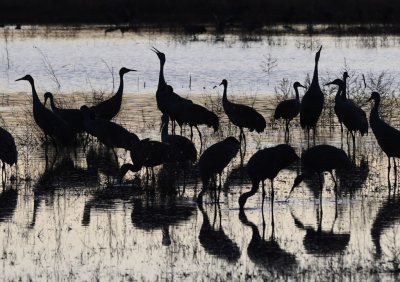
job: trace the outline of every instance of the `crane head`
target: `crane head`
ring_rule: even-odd
[[[223,79],[221,83],[219,84],[222,85],[225,87],[227,87],[228,82],[227,81],[226,79]]]
[[[295,188],[303,181],[304,177],[305,176],[301,174],[299,175],[295,178],[295,179],[292,187],[290,191],[286,200],[287,202],[288,200],[290,197],[290,196],[294,189]]]
[[[346,70],[343,74],[343,80],[347,79],[348,78],[349,78],[348,72]]]
[[[151,50],[155,53],[156,53],[156,54],[161,62],[164,63],[165,63],[166,59],[166,58],[165,54],[161,52],[154,47],[153,46]]]
[[[380,101],[380,95],[379,93],[374,91],[373,93],[372,91],[370,98],[366,101],[368,102],[372,100],[376,101],[374,102]]]
[[[129,68],[122,67],[119,72],[120,77],[121,76],[127,73],[133,71],[137,71],[133,69],[127,69]]]
[[[306,87],[301,84],[300,83],[296,81],[293,85],[293,88],[296,89],[299,87],[306,88]]]
[[[29,75],[25,75],[24,77],[14,80],[17,81],[26,80],[32,83],[33,81],[33,80],[32,76],[28,74]]]
[[[48,99],[52,100],[53,98],[53,97],[52,93],[48,92],[47,91],[44,95],[45,100],[44,101],[44,105],[46,105]]]

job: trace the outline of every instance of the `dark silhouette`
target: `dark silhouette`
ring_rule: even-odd
[[[300,113],[300,121],[301,127],[307,131],[307,139],[309,144],[309,132],[311,128],[313,131],[314,144],[315,142],[315,132],[318,121],[323,108],[324,102],[324,94],[321,89],[319,84],[318,73],[318,63],[322,46],[321,46],[315,56],[315,63],[314,72],[311,84],[304,95],[301,102]]]
[[[351,197],[355,195],[356,192],[362,190],[367,179],[369,175],[369,166],[368,159],[364,156],[361,156],[358,165],[354,159],[352,162],[351,168],[347,170],[340,170],[336,171],[336,176],[339,181],[339,187],[340,187],[339,191],[343,194],[349,194]]]
[[[324,85],[335,85],[339,86],[338,91],[335,97],[335,104],[334,109],[337,116],[340,124],[344,124],[350,134],[351,134],[353,142],[353,152],[355,152],[355,135],[358,130],[362,136],[368,132],[368,123],[367,118],[365,113],[362,109],[346,98],[346,94],[342,94],[345,88],[344,82],[340,79],[335,79],[335,80]]]
[[[124,176],[129,170],[133,172],[139,171],[143,167],[147,168],[146,169],[147,180],[148,178],[148,168],[151,168],[153,182],[155,179],[154,171],[153,169],[154,167],[165,163],[169,161],[169,147],[167,144],[152,140],[148,139],[143,139],[136,143],[132,148],[130,152],[131,158],[133,164],[123,164],[121,167],[121,181]]]
[[[370,125],[378,143],[382,150],[384,151],[388,158],[388,180],[390,183],[390,168],[391,170],[390,158],[393,158],[395,174],[397,177],[397,167],[395,159],[400,157],[400,131],[391,126],[381,119],[379,116],[380,94],[376,92],[372,92],[371,96],[367,101],[374,100],[374,104],[371,110],[370,117]]]
[[[334,221],[330,230],[326,231],[322,230],[322,217],[319,218],[318,223],[318,227],[316,231],[314,228],[304,225],[300,220],[300,219],[294,216],[293,212],[291,212],[295,224],[297,228],[301,230],[305,230],[306,234],[303,240],[303,244],[305,249],[307,253],[319,256],[332,256],[341,253],[345,250],[349,243],[350,239],[350,233],[344,233],[338,234],[333,232],[333,228],[336,221]]]
[[[132,71],[137,71],[135,70],[130,69],[123,67],[122,67],[119,72],[120,82],[119,87],[116,93],[110,98],[104,101],[103,101],[96,105],[91,107],[91,113],[94,114],[95,118],[98,119],[110,120],[116,116],[119,113],[121,106],[123,94],[124,83],[123,78],[124,74],[125,74]]]
[[[375,246],[376,252],[376,257],[379,258],[382,256],[382,250],[380,242],[380,238],[384,231],[389,228],[393,226],[394,224],[400,220],[400,205],[399,196],[395,196],[391,197],[389,196],[387,200],[380,206],[379,211],[373,223],[371,230],[371,234],[372,240]]]
[[[281,144],[274,147],[262,149],[256,152],[249,160],[247,166],[247,170],[252,183],[252,187],[250,191],[243,193],[239,198],[239,203],[240,209],[243,209],[248,198],[252,196],[258,191],[259,183],[262,182],[262,204],[264,204],[265,192],[264,181],[268,178],[271,182],[271,205],[273,204],[274,192],[273,180],[281,170],[285,168],[299,158],[292,147],[289,145]]]
[[[12,166],[17,163],[18,155],[18,153],[16,147],[14,138],[8,131],[1,127],[0,128],[0,159],[2,162],[2,178],[3,188],[7,179],[6,173],[5,164]]]
[[[226,79],[223,79],[220,85],[223,85],[224,89],[223,96],[223,108],[229,119],[233,124],[239,127],[240,131],[239,140],[241,145],[242,137],[246,148],[246,141],[244,132],[242,128],[248,128],[251,132],[255,130],[259,133],[263,132],[266,127],[266,122],[263,116],[260,114],[253,108],[246,105],[238,104],[230,102],[227,98],[227,87],[228,83]]]
[[[44,101],[44,105],[46,106],[47,101],[49,98],[52,111],[66,122],[76,133],[80,133],[84,131],[83,119],[83,115],[81,111],[78,109],[63,109],[56,106],[54,102],[53,94],[47,91],[44,95],[45,100]]]
[[[99,119],[93,120],[90,118],[92,109],[90,109],[85,105],[80,108],[84,118],[84,128],[86,132],[95,137],[103,144],[109,148],[123,148],[129,151],[135,143],[139,142],[139,139],[136,134],[130,132],[123,127],[115,123],[108,120],[103,119]]]
[[[201,244],[206,252],[217,257],[225,260],[231,263],[238,261],[240,257],[240,250],[236,243],[226,235],[222,228],[220,219],[219,229],[214,228],[215,220],[212,226],[209,219],[207,214],[204,210],[202,206],[198,206],[198,207],[203,217],[203,222],[200,230],[199,237],[200,244]],[[214,212],[217,213],[217,206],[215,206]],[[216,220],[216,213],[215,218]]]
[[[153,47],[151,51],[155,52],[158,57],[160,62],[160,66],[158,86],[156,93],[156,97],[158,109],[164,114],[166,114],[170,117],[173,122],[176,120],[176,115],[178,111],[180,103],[192,103],[192,101],[184,98],[173,92],[173,88],[168,86],[164,78],[164,67],[166,60],[165,54]],[[173,132],[175,131],[174,124],[173,126]]]
[[[299,87],[307,88],[296,81],[293,85],[293,87],[295,91],[295,99],[284,100],[278,104],[275,110],[274,117],[275,121],[276,120],[281,118],[285,120],[285,139],[286,141],[289,135],[289,127],[290,121],[298,115],[300,111],[300,106],[301,106],[299,94],[298,90],[298,86]]]
[[[302,182],[304,178],[310,178],[314,173],[318,174],[320,185],[320,196],[321,216],[322,218],[322,193],[323,187],[321,177],[321,172],[329,172],[335,184],[334,185],[336,200],[338,195],[337,190],[337,184],[333,174],[333,169],[347,168],[351,168],[351,163],[348,157],[344,151],[335,147],[328,145],[317,145],[307,150],[303,153],[301,158],[303,173],[297,176],[291,189],[289,193],[288,198],[289,198],[293,190]]]
[[[204,151],[199,160],[199,166],[200,174],[203,186],[197,198],[197,201],[200,205],[202,202],[203,194],[208,190],[209,182],[212,176],[217,173],[220,177],[220,183],[221,181],[221,175],[223,170],[229,163],[237,154],[240,149],[240,143],[236,138],[232,137],[228,137],[222,141],[214,144]]]
[[[289,272],[297,264],[295,255],[289,253],[282,249],[277,242],[274,237],[274,231],[272,231],[271,239],[267,240],[264,239],[264,231],[262,238],[257,226],[252,222],[247,219],[245,212],[242,209],[239,214],[239,218],[241,222],[245,225],[250,227],[252,231],[252,236],[247,248],[247,252],[249,257],[252,262],[261,267],[268,270],[279,270],[285,272]],[[263,225],[265,229],[265,222],[263,217]]]
[[[47,138],[48,134],[51,138],[55,138],[63,144],[67,145],[72,143],[74,139],[75,135],[73,131],[69,125],[65,121],[48,109],[41,103],[36,91],[33,78],[29,74],[15,81],[25,80],[29,82],[32,88],[33,106],[33,113],[34,119],[36,123],[42,130],[45,135],[46,143],[47,145]]]

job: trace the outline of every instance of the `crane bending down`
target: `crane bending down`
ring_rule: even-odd
[[[246,140],[243,128],[248,128],[251,132],[255,130],[259,133],[263,132],[266,127],[266,122],[263,116],[259,113],[253,108],[246,105],[239,104],[231,102],[227,99],[227,89],[228,83],[226,79],[223,79],[220,85],[223,85],[224,89],[223,96],[223,108],[229,119],[234,125],[238,126],[240,130],[239,141],[241,143],[243,138],[246,149]]]
[[[313,138],[315,144],[315,132],[318,121],[323,108],[324,100],[324,94],[321,89],[319,84],[318,73],[318,64],[322,47],[322,45],[315,55],[315,63],[313,76],[312,81],[308,89],[303,97],[301,102],[300,113],[300,121],[301,127],[307,131],[307,139],[309,144],[309,132],[311,128],[313,131]]]
[[[298,86],[299,87],[307,88],[296,81],[293,85],[293,87],[295,91],[295,99],[291,99],[285,100],[279,103],[275,110],[274,117],[275,121],[276,120],[281,118],[285,120],[285,140],[287,140],[286,137],[289,136],[289,127],[290,121],[296,117],[299,113],[301,104],[298,90]]]
[[[137,70],[130,69],[123,67],[122,67],[119,72],[120,82],[119,87],[116,93],[110,98],[104,101],[103,101],[96,105],[91,107],[92,114],[94,114],[95,118],[101,119],[110,120],[116,116],[119,112],[121,108],[122,98],[123,97],[124,83],[123,78],[125,74],[132,71],[136,71]]]
[[[0,128],[0,159],[2,162],[2,178],[3,188],[7,179],[6,173],[5,164],[7,164],[11,166],[17,163],[18,154],[17,151],[14,138],[7,130],[1,127]]]

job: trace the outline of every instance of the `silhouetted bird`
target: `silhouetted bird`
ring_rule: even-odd
[[[318,63],[322,47],[322,45],[316,54],[315,59],[315,63],[314,72],[311,84],[304,95],[301,102],[300,113],[300,123],[302,128],[307,130],[307,137],[309,143],[309,133],[310,129],[313,129],[314,139],[315,143],[315,131],[317,123],[323,108],[324,100],[324,94],[321,89],[319,84],[318,73]]]
[[[194,145],[190,140],[183,136],[177,135],[169,135],[168,132],[169,116],[163,113],[161,120],[162,121],[161,126],[161,139],[163,143],[168,144],[170,159],[171,162],[184,162],[189,161],[193,164],[197,159],[197,151]]]
[[[11,166],[17,163],[18,153],[16,147],[14,138],[8,131],[1,127],[0,128],[0,159],[2,162],[2,179],[4,184],[7,178],[6,175],[5,164],[7,164]],[[4,173],[4,177],[3,179],[3,175]]]
[[[262,196],[263,202],[265,197],[264,181],[268,178],[271,182],[271,201],[273,204],[274,192],[273,180],[281,170],[285,168],[299,158],[292,147],[289,145],[281,144],[274,147],[262,149],[256,152],[249,160],[247,166],[248,174],[252,182],[252,186],[251,190],[242,194],[239,198],[239,203],[240,209],[243,209],[248,198],[252,196],[257,192],[260,182],[262,182]]]
[[[391,126],[382,120],[379,116],[380,94],[376,92],[372,92],[371,96],[367,101],[374,100],[374,104],[371,110],[370,117],[370,125],[380,147],[384,151],[388,158],[388,178],[389,180],[391,166],[390,161],[391,156],[394,162],[395,168],[396,171],[396,164],[395,157],[400,158],[400,131]]]
[[[100,119],[92,120],[90,117],[91,113],[91,109],[84,105],[80,108],[84,117],[84,128],[86,132],[95,137],[102,143],[109,148],[123,148],[130,151],[135,143],[139,142],[139,139],[136,134],[130,132],[123,127],[115,123],[108,120]]]
[[[203,222],[200,230],[199,237],[200,244],[202,245],[206,252],[217,257],[225,260],[231,263],[238,261],[240,257],[240,250],[236,243],[226,235],[221,225],[216,230],[211,224],[208,216],[201,205],[198,207],[202,214],[203,218]]]
[[[288,196],[288,199],[295,187],[296,187],[302,182],[304,178],[309,178],[312,174],[316,173],[319,175],[321,192],[320,199],[322,198],[322,191],[321,172],[328,172],[330,173],[335,184],[335,193],[337,186],[332,170],[342,168],[347,168],[351,166],[350,160],[344,151],[330,145],[317,145],[307,150],[303,153],[301,158],[303,173],[297,176],[292,187]]]
[[[110,98],[104,101],[103,101],[96,105],[91,107],[92,112],[94,115],[96,119],[101,119],[110,120],[116,116],[119,113],[121,106],[123,94],[124,84],[123,78],[124,74],[125,74],[132,71],[137,71],[135,70],[130,69],[123,67],[122,67],[119,72],[120,82],[119,87],[116,93]]]
[[[123,164],[121,167],[121,180],[128,171],[137,172],[143,167],[147,168],[145,169],[151,168],[153,181],[155,179],[153,167],[163,164],[169,161],[169,150],[168,145],[160,142],[147,139],[143,139],[136,143],[132,148],[130,152],[131,158],[133,164]]]
[[[236,138],[232,137],[228,137],[222,141],[214,144],[204,151],[199,160],[199,166],[200,174],[203,186],[197,198],[197,202],[201,205],[203,195],[208,189],[209,182],[212,176],[217,172],[221,178],[222,171],[237,154],[240,149],[240,143]]]
[[[351,134],[353,142],[353,151],[355,147],[355,135],[358,130],[362,136],[368,132],[368,123],[366,115],[364,111],[359,107],[353,103],[349,101],[341,95],[345,87],[344,82],[340,79],[335,79],[335,80],[324,85],[338,85],[339,87],[338,91],[335,97],[335,104],[334,109],[339,121],[339,123],[343,123]]]
[[[41,128],[45,135],[46,141],[47,143],[47,135],[57,139],[64,144],[70,144],[73,142],[75,135],[73,131],[69,125],[65,121],[48,109],[41,103],[36,91],[33,78],[29,74],[15,81],[26,80],[31,84],[32,89],[33,105],[33,113],[34,119],[37,125]]]
[[[183,98],[177,94],[173,92],[172,88],[166,87],[168,86],[164,78],[164,67],[166,60],[165,54],[153,47],[151,51],[155,52],[159,59],[160,63],[160,68],[158,85],[156,95],[157,105],[159,110],[164,114],[168,114],[173,122],[176,118],[177,111],[176,107],[181,103],[192,103],[192,101],[188,99]],[[173,129],[174,132],[174,126]]]
[[[266,127],[266,122],[263,116],[260,114],[253,108],[246,105],[238,104],[230,102],[227,98],[227,87],[228,83],[226,79],[223,79],[220,85],[223,85],[224,89],[223,96],[223,108],[229,119],[234,125],[238,126],[240,130],[240,135],[239,137],[240,143],[243,137],[245,145],[246,143],[245,135],[243,129],[244,128],[248,128],[251,132],[255,130],[259,133],[263,132]]]
[[[252,230],[252,236],[247,248],[247,253],[251,261],[257,265],[266,269],[269,271],[273,270],[277,270],[285,272],[289,272],[297,264],[295,255],[289,253],[282,249],[274,238],[275,237],[271,236],[270,240],[266,240],[260,236],[260,232],[255,224],[247,219],[244,211],[242,210],[239,214],[239,219],[244,225],[249,226]]]
[[[4,189],[0,194],[0,201],[1,205],[0,210],[0,223],[4,222],[7,220],[11,219],[14,213],[17,206],[18,200],[18,191],[15,189]]]
[[[301,106],[299,94],[298,90],[298,86],[299,87],[307,88],[296,81],[293,85],[296,94],[295,99],[293,99],[285,100],[279,103],[275,110],[274,117],[274,119],[279,119],[281,118],[285,120],[285,137],[290,134],[289,133],[289,127],[290,121],[298,115],[300,111],[300,106]]]
[[[79,133],[84,131],[83,120],[83,116],[82,112],[78,109],[63,109],[56,106],[54,102],[53,94],[47,91],[44,95],[45,100],[44,103],[45,107],[48,99],[50,100],[50,102],[51,108],[53,112],[64,120],[75,132]]]

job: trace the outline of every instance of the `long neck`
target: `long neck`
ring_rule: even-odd
[[[165,140],[168,136],[168,122],[167,122],[162,125],[161,136],[162,142],[167,141]]]
[[[341,98],[342,100],[342,96],[341,95],[343,91],[343,86],[341,85],[339,85],[338,90],[335,97],[335,102],[338,102]]]
[[[300,101],[298,87],[295,87],[295,96],[296,100]]]
[[[34,82],[33,80],[29,80],[29,81],[31,85],[32,91],[33,103],[34,105],[38,103],[41,104],[40,100],[37,94],[35,87]]]
[[[164,64],[166,63],[160,60],[160,70],[159,74],[158,89],[162,89],[163,88],[167,85],[164,78]]]
[[[224,84],[223,99],[223,103],[229,102],[227,98],[227,85]]]
[[[57,108],[55,104],[54,105],[54,100],[52,96],[49,97],[50,101],[51,108],[54,112],[54,110],[57,110]]]
[[[314,75],[313,73],[312,83],[310,84],[319,84],[318,73],[318,63],[319,59],[315,60]]]
[[[371,110],[370,117],[371,120],[379,120],[379,111],[380,99],[375,99],[375,102]]]
[[[252,196],[256,193],[258,189],[259,183],[258,181],[253,181],[251,190],[242,194],[239,198],[239,204],[240,210],[243,210],[245,204],[248,198]]]
[[[123,80],[123,75],[125,75],[121,73],[120,76],[120,82],[119,87],[115,96],[120,96],[122,97],[124,85]]]
[[[347,89],[346,85],[347,85],[346,83],[347,77],[343,77],[344,87],[343,87],[341,96],[343,100],[347,100],[348,96],[347,98]]]

